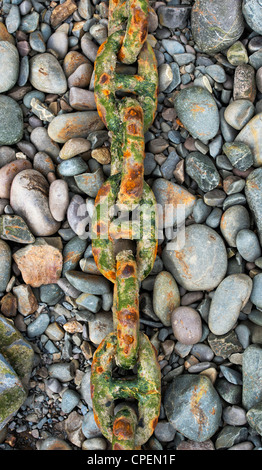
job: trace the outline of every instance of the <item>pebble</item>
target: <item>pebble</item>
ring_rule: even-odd
[[[107,312],[98,312],[95,316],[95,317],[94,321],[90,322],[89,323],[89,337],[91,342],[96,345],[99,345],[107,335],[113,331],[113,322],[111,313]]]
[[[241,171],[245,171],[251,167],[254,163],[253,154],[249,146],[243,142],[236,141],[234,142],[226,142],[223,146],[223,150],[232,166],[237,169]]]
[[[165,394],[164,402],[165,410],[168,420],[176,430],[188,439],[199,442],[205,441],[214,435],[218,428],[222,412],[222,408],[219,396],[208,378],[202,375],[187,375],[183,374],[175,379],[168,388]]]
[[[92,131],[103,129],[104,125],[100,119],[96,111],[78,111],[80,112],[67,113],[56,116],[48,126],[48,134],[51,139],[56,142],[60,143],[64,143],[70,139],[77,137],[87,137],[88,133]]]
[[[13,292],[17,300],[17,306],[18,310],[22,315],[26,316],[32,314],[36,311],[38,307],[38,303],[36,298],[30,286],[28,285],[22,284],[13,288]]]
[[[60,362],[58,363],[54,363],[49,366],[48,371],[49,376],[53,378],[57,378],[60,382],[64,383],[69,382],[74,378],[75,374],[75,368],[73,362]]]
[[[237,142],[242,142],[249,146],[253,154],[254,162],[254,167],[260,166],[262,162],[261,159],[262,139],[261,141],[260,137],[262,126],[262,112],[254,116],[244,127],[237,136],[235,140]]]
[[[245,229],[250,229],[250,218],[248,210],[243,206],[238,204],[228,208],[223,214],[220,223],[220,227],[222,234],[229,246],[236,247],[236,238],[239,231]]]
[[[187,24],[187,20],[189,16],[190,12],[190,7],[187,5],[164,6],[161,5],[158,9],[157,14],[158,12],[159,21],[160,25],[168,28],[177,29],[175,28],[181,29],[185,28]]]
[[[239,99],[234,101],[227,106],[224,113],[224,117],[228,124],[232,127],[237,130],[241,130],[251,119],[255,113],[255,108],[252,102],[248,100]]]
[[[49,205],[50,211],[54,219],[59,222],[63,221],[65,217],[68,208],[69,202],[69,191],[67,182],[61,179],[57,179],[50,184],[49,191]]]
[[[65,75],[61,66],[56,58],[52,54],[48,53],[44,53],[35,55],[29,62],[30,66],[30,74],[29,79],[34,88],[45,93],[64,94],[67,90],[67,84]]]
[[[0,96],[0,109],[2,118],[0,122],[0,145],[11,145],[15,144],[21,140],[23,136],[23,117],[22,110],[18,103],[10,97],[2,94]]]
[[[201,224],[195,224],[185,228],[185,242],[183,248],[180,250],[169,249],[168,243],[163,251],[162,258],[165,266],[172,274],[176,280],[181,286],[190,291],[211,290],[218,286],[224,277],[227,269],[227,260],[226,249],[223,241],[217,232],[212,229]]]
[[[260,309],[261,307],[262,309],[262,297],[261,293],[262,279],[261,273],[259,273],[254,277],[253,282],[253,287],[250,299],[255,306]]]
[[[247,63],[248,63],[248,56],[247,51],[245,47],[241,41],[237,41],[228,49],[227,54],[227,59],[229,63],[235,66],[241,65]]]
[[[101,295],[105,294],[110,292],[111,288],[110,283],[106,278],[99,276],[81,272],[71,270],[65,273],[67,279],[74,287],[82,292],[90,294]]]
[[[262,350],[259,344],[252,344],[243,352],[243,384],[242,399],[244,408],[248,411],[250,409],[261,401],[261,385],[262,377],[261,370]]]
[[[14,211],[24,219],[32,233],[37,236],[46,236],[53,235],[59,229],[60,225],[52,216],[50,211],[48,202],[49,186],[47,181],[43,175],[37,171],[32,169],[24,170],[16,175],[12,183],[10,197],[10,203]]]
[[[234,326],[238,318],[240,313],[248,301],[252,290],[252,280],[246,274],[233,274],[226,277],[219,285],[216,289],[212,299],[208,319],[208,326],[211,332],[217,335],[222,335],[229,332]]]
[[[262,239],[261,211],[262,209],[260,201],[262,185],[262,172],[261,168],[257,168],[251,172],[248,176],[246,180],[245,194],[247,199],[247,202],[255,221],[257,227],[259,239],[261,245]],[[245,227],[248,228],[250,227]]]
[[[255,70],[251,65],[247,64],[243,64],[238,66],[237,65],[234,76],[233,95],[234,100],[244,99],[248,99],[249,101],[254,102],[256,95],[256,91]]]
[[[174,103],[177,113],[179,119],[192,136],[197,139],[206,144],[210,140],[217,135],[219,124],[219,115],[216,103],[211,94],[206,90],[195,85],[194,87],[186,88],[182,90],[175,96]]]
[[[40,449],[38,449],[42,451],[49,450],[72,450],[72,448],[65,440],[52,436],[49,437],[41,441],[40,442]]]
[[[202,336],[202,325],[201,318],[198,312],[194,309],[190,307],[186,306],[182,306],[174,309],[171,316],[172,328],[174,335],[178,341],[184,344],[195,344],[199,342]]]
[[[8,283],[10,279],[11,271],[11,260],[12,262],[11,254],[11,250],[8,244],[4,241],[0,239],[0,258],[1,262],[0,283],[0,292],[5,292]]]
[[[244,28],[244,23],[241,9],[241,5],[238,0],[222,0],[216,4],[212,4],[212,15],[210,12],[210,4],[209,0],[197,0],[194,4],[192,9],[191,24],[193,37],[199,49],[203,52],[209,53],[211,55],[226,49],[239,39],[243,32]]]
[[[207,192],[217,187],[220,181],[220,176],[212,160],[209,156],[201,154],[200,152],[192,152],[185,158],[186,166],[186,171],[189,176],[197,183],[199,187],[202,191]]]
[[[236,239],[236,246],[240,254],[245,260],[249,262],[253,262],[258,258],[261,256],[261,247],[258,239],[256,234],[251,230],[247,229],[243,229],[238,232]]]
[[[0,51],[1,57],[0,72],[1,78],[0,89],[0,93],[3,93],[11,89],[16,83],[18,78],[19,72],[19,55],[16,47],[10,42],[1,40],[0,43]]]
[[[89,221],[89,216],[84,198],[76,193],[72,198],[68,206],[67,213],[67,218],[69,225],[76,235],[80,236],[84,236],[86,227]]]
[[[170,273],[165,271],[161,271],[156,277],[154,284],[153,293],[153,306],[154,312],[161,321],[165,326],[171,326],[171,314],[174,309],[179,306],[180,302],[180,294],[179,289],[175,280]]]
[[[61,407],[61,409],[62,411],[67,414],[71,412],[78,405],[80,398],[79,394],[75,391],[70,389],[66,389],[62,396]]]
[[[50,322],[50,318],[48,314],[46,313],[42,313],[34,320],[28,325],[27,330],[27,334],[29,338],[33,338],[39,336],[44,333]]]
[[[262,29],[261,24],[262,18],[262,14],[260,1],[254,0],[244,0],[243,3],[242,9],[244,17],[247,23],[251,29],[260,34],[262,34]]]

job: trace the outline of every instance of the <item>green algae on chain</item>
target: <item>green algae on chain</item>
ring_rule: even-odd
[[[117,254],[116,259],[116,302],[114,315],[117,326],[117,334],[118,340],[117,344],[116,361],[117,365],[126,369],[130,369],[135,366],[137,360],[139,329],[139,287],[136,262],[131,250],[124,250]]]
[[[157,423],[160,410],[161,396],[160,390],[161,378],[160,367],[158,363],[155,350],[149,339],[142,333],[140,333],[139,342],[139,349],[137,361],[137,376],[133,379],[129,380],[121,379],[116,379],[112,377],[112,370],[114,366],[117,344],[117,337],[116,333],[110,333],[102,342],[97,349],[94,355],[92,366],[91,383],[91,394],[93,402],[94,416],[96,422],[104,436],[111,442],[113,438],[112,428],[113,420],[114,401],[120,398],[132,398],[138,400],[138,425],[136,429],[135,446],[140,446],[146,442],[152,434]]]
[[[109,5],[109,20],[108,33],[110,35],[116,31],[126,29],[125,35],[122,46],[119,52],[119,60],[124,63],[131,64],[135,62],[143,44],[147,38],[148,20],[148,0],[129,0],[125,1],[119,0],[110,0]],[[124,24],[127,20],[126,28]]]
[[[117,199],[121,178],[120,174],[109,177],[106,183],[100,189],[96,197],[91,229],[92,249],[94,259],[98,268],[103,275],[112,282],[116,282],[116,263],[114,251],[114,241],[110,236],[110,225],[113,221],[113,213],[110,213]],[[134,223],[135,232],[131,232],[131,237],[137,239],[137,249],[136,258],[138,274],[138,278],[141,282],[151,271],[155,260],[158,243],[157,234],[158,236],[157,225],[157,208],[155,198],[153,192],[146,182],[144,182],[142,196],[139,207],[140,213],[139,227],[140,231],[138,240],[138,234],[137,225]],[[121,230],[119,234],[116,238],[121,238]],[[124,233],[125,237],[128,234]]]

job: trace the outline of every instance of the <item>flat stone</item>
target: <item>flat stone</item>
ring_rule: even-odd
[[[16,83],[18,78],[19,72],[19,55],[16,47],[11,42],[0,40],[0,56],[1,54],[0,73],[1,78],[0,87],[0,93],[3,93],[11,89]]]
[[[175,337],[177,340],[184,344],[191,345],[195,344],[199,342],[202,336],[202,323],[200,314],[194,309],[190,307],[186,306],[181,306],[174,309],[171,316],[172,329]]]
[[[65,74],[67,78],[76,71],[76,70],[80,65],[84,64],[88,64],[89,62],[88,60],[84,55],[77,51],[69,51],[66,55],[63,62],[63,69]]]
[[[233,274],[226,277],[219,285],[216,289],[211,304],[208,319],[208,324],[210,331],[216,335],[222,335],[230,331],[235,324],[239,316],[240,312],[245,306],[249,299],[252,289],[252,281],[250,277],[244,274]]]
[[[30,74],[29,79],[34,88],[40,91],[47,93],[62,94],[66,92],[67,88],[67,82],[62,68],[60,64],[56,58],[52,54],[48,53],[41,54],[37,54],[32,58],[30,60]]]
[[[0,239],[0,262],[1,266],[0,277],[0,292],[4,292],[10,279],[11,271],[11,250],[8,244],[4,241]]]
[[[59,222],[63,221],[65,217],[68,208],[69,202],[69,191],[67,182],[61,179],[57,179],[51,183],[49,190],[49,205],[50,211],[54,219]]]
[[[186,173],[197,183],[199,187],[202,191],[207,192],[217,187],[220,181],[220,176],[217,170],[215,165],[210,157],[199,152],[192,152],[185,158],[186,164]]]
[[[14,253],[13,257],[21,272],[24,282],[32,287],[38,287],[47,284],[56,283],[61,276],[63,261],[61,251],[48,243],[42,238],[38,238],[34,244],[28,245],[24,248],[20,249]],[[33,265],[35,269],[31,269]]]
[[[81,238],[77,236],[75,236],[65,244],[63,251],[63,265],[62,276],[64,276],[67,271],[76,269],[87,247],[87,240]]]
[[[250,218],[248,210],[244,206],[240,205],[235,205],[230,207],[223,213],[220,224],[220,227],[222,234],[229,246],[236,247],[236,238],[239,231],[243,229],[250,229]]]
[[[13,180],[16,175],[20,172],[27,169],[31,169],[32,165],[30,161],[22,159],[18,159],[13,161],[12,161],[3,166],[0,170],[0,197],[4,199],[9,199],[10,197],[10,191]]]
[[[224,277],[227,269],[227,258],[226,249],[223,241],[216,231],[204,225],[198,224],[194,224],[185,228],[185,242],[182,248],[178,250],[172,248],[172,241],[166,245],[163,251],[162,258],[164,265],[168,271],[170,271],[176,280],[181,286],[190,291],[211,290],[218,286]]]
[[[187,23],[191,10],[190,6],[186,5],[176,5],[174,6],[160,6],[157,11],[159,19],[159,23],[163,26],[173,29],[182,29],[186,27]]]
[[[30,135],[30,139],[31,141],[35,146],[39,152],[44,152],[49,155],[49,156],[55,160],[59,155],[60,149],[59,145],[50,138],[45,127],[35,127],[37,128],[33,129]]]
[[[17,102],[13,98],[0,94],[0,111],[1,115],[0,128],[0,145],[11,145],[15,144],[21,140],[23,136],[23,114],[21,108]]]
[[[255,108],[252,102],[248,100],[242,100],[236,100],[229,104],[225,110],[224,114],[224,118],[230,126],[237,130],[241,130],[251,119],[255,113]]]
[[[256,87],[255,70],[251,65],[247,64],[243,64],[236,67],[234,76],[233,95],[233,100],[246,99],[253,103],[255,99],[256,95]]]
[[[41,285],[39,289],[39,294],[41,302],[46,303],[49,305],[55,305],[63,298],[65,293],[64,292],[57,284],[49,284],[45,285]]]
[[[84,173],[76,175],[74,178],[79,189],[89,196],[93,198],[95,198],[100,188],[104,182],[105,181],[105,177],[102,168],[99,167],[95,172],[91,173]]]
[[[195,139],[199,139],[201,142],[206,143],[214,137],[216,136],[219,128],[219,115],[217,106],[215,101],[211,94],[206,90],[198,86],[193,86],[179,91],[174,100],[174,105],[179,119],[184,126]]]
[[[61,177],[70,176],[74,176],[79,175],[84,172],[88,170],[88,166],[86,162],[79,156],[77,156],[70,159],[66,160],[65,160],[58,164],[57,169],[58,173]]]
[[[167,180],[163,178],[157,178],[153,183],[152,187],[157,203],[164,209],[162,214],[159,213],[159,226],[167,228],[177,224],[178,217],[182,218],[179,212],[180,208],[179,205],[183,206],[184,212],[183,217],[186,218],[192,213],[194,206],[196,202],[196,197],[188,191],[183,187],[177,184]]]
[[[245,171],[253,165],[254,161],[252,152],[249,146],[243,142],[239,141],[233,142],[226,142],[223,146],[223,150],[232,166],[237,169],[241,171]]]
[[[220,399],[210,380],[206,377],[202,375],[179,375],[168,388],[165,394],[164,401],[164,406],[168,420],[176,430],[188,439],[200,442],[205,441],[215,434],[219,426],[222,412],[222,407]]]
[[[91,294],[83,293],[76,299],[76,303],[80,306],[85,308],[94,313],[96,313],[100,311],[102,304],[102,299],[99,297],[95,295]]]
[[[259,113],[253,117],[238,134],[234,142],[242,142],[249,146],[253,154],[254,162],[255,167],[262,165],[262,136],[261,138],[262,132],[262,113]]]
[[[91,221],[89,217],[85,200],[79,195],[75,194],[72,198],[68,207],[67,212],[67,219],[69,224],[72,229],[77,235],[82,237],[85,236],[85,230],[88,224]]]
[[[262,25],[261,27],[262,17],[261,2],[256,0],[244,0],[243,2],[242,9],[245,20],[252,30],[260,34],[261,36],[262,32]]]
[[[72,108],[76,110],[84,111],[89,110],[95,110],[96,108],[95,96],[93,91],[87,90],[83,88],[79,88],[79,86],[73,86],[70,88],[69,97],[69,103]],[[83,86],[85,85],[80,84]]]
[[[8,214],[0,216],[0,235],[2,239],[11,241],[23,244],[32,243],[35,241],[35,238],[29,229],[27,225],[21,217],[16,215],[9,215]]]
[[[90,142],[87,139],[83,138],[72,138],[67,141],[63,146],[59,154],[59,156],[62,160],[66,160],[76,156],[89,150],[90,150],[91,146]]]
[[[262,348],[256,344],[252,344],[244,351],[243,356],[242,370],[243,372],[243,381],[242,398],[243,404],[246,410],[252,408],[258,404],[262,399],[262,370],[261,366],[262,360]]]
[[[226,359],[232,355],[232,354],[242,352],[243,348],[234,330],[229,331],[229,332],[222,335],[216,335],[212,333],[209,334],[207,339],[209,345],[216,356],[220,356],[224,359]]]
[[[12,289],[17,299],[18,309],[18,310],[21,314],[25,316],[29,315],[33,313],[37,310],[38,306],[38,303],[34,294],[30,286],[23,284],[18,285],[20,286],[16,286]]]
[[[104,125],[98,115],[97,111],[78,111],[80,112],[67,113],[56,116],[48,126],[48,134],[52,140],[56,141],[54,142],[64,143],[68,140],[75,137],[86,137],[90,132],[103,129]]]
[[[176,282],[171,273],[164,271],[157,274],[154,284],[153,293],[153,306],[154,312],[161,321],[165,326],[171,326],[171,316],[172,312],[175,308],[179,306],[180,302],[180,293]]]
[[[71,270],[66,272],[65,276],[72,285],[81,292],[98,295],[103,295],[103,294],[111,292],[111,285],[109,281],[104,277],[86,273],[80,272],[73,270]]]
[[[257,227],[260,244],[262,243],[262,206],[261,202],[262,182],[262,168],[257,168],[251,172],[248,176],[246,180],[245,194],[247,199],[248,206],[252,213]]]
[[[241,5],[238,0],[222,0],[217,2],[206,0],[197,0],[192,7],[191,22],[191,26],[194,39],[198,47],[202,51],[212,55],[227,48],[237,41],[244,31],[244,23],[241,9]]]
[[[236,239],[236,246],[240,254],[245,260],[249,262],[253,262],[258,258],[261,256],[261,248],[257,235],[252,230],[244,229],[238,232]]]
[[[34,236],[46,236],[54,234],[59,229],[60,225],[52,216],[49,207],[48,199],[49,191],[49,184],[43,175],[39,172],[35,170],[23,170],[15,176],[12,184],[10,196],[10,203],[14,211],[24,219]]]
[[[262,308],[262,290],[261,292],[262,284],[262,273],[258,273],[255,277],[254,275],[253,283],[253,287],[250,299],[255,306],[260,309]]]

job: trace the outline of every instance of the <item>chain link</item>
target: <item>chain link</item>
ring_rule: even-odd
[[[92,222],[92,250],[95,261],[102,274],[114,283],[113,318],[114,332],[106,336],[95,352],[91,370],[91,392],[95,420],[104,436],[111,442],[113,450],[125,450],[140,449],[153,433],[159,417],[161,398],[161,381],[160,370],[154,347],[146,336],[139,332],[139,283],[151,272],[157,252],[157,211],[155,198],[151,189],[144,180],[144,163],[145,147],[144,134],[154,120],[157,106],[158,81],[157,64],[154,52],[147,40],[147,25],[149,6],[147,0],[109,0],[108,38],[99,48],[95,64],[95,98],[99,115],[110,132],[111,138],[111,175],[102,186],[97,194]],[[137,60],[137,74],[131,75],[116,72],[117,61],[127,64],[134,64]],[[128,377],[114,378],[116,368],[132,371],[133,375]],[[128,400],[114,416],[115,400]],[[121,212],[121,217],[115,218],[116,210]]]

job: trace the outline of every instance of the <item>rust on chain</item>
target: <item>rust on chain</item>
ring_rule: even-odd
[[[161,375],[155,349],[148,338],[139,331],[139,284],[151,272],[158,250],[157,213],[156,200],[151,188],[144,180],[145,133],[153,122],[157,107],[158,82],[157,63],[154,51],[147,40],[148,16],[150,9],[148,0],[109,0],[108,38],[99,48],[94,68],[95,74],[94,91],[98,114],[110,132],[111,140],[111,175],[99,190],[96,198],[91,230],[92,250],[95,262],[101,273],[114,284],[113,301],[113,318],[114,332],[107,335],[98,347],[94,355],[91,370],[91,395],[95,420],[102,433],[112,443],[112,450],[129,450],[140,449],[153,433],[159,417],[161,398]],[[132,64],[137,61],[137,75],[129,75],[116,72],[117,61],[128,64]],[[115,367],[130,371],[131,376],[127,378],[115,378]],[[122,403],[120,409],[115,413],[115,400],[128,400],[129,404]],[[116,209],[122,213],[116,218]]]

